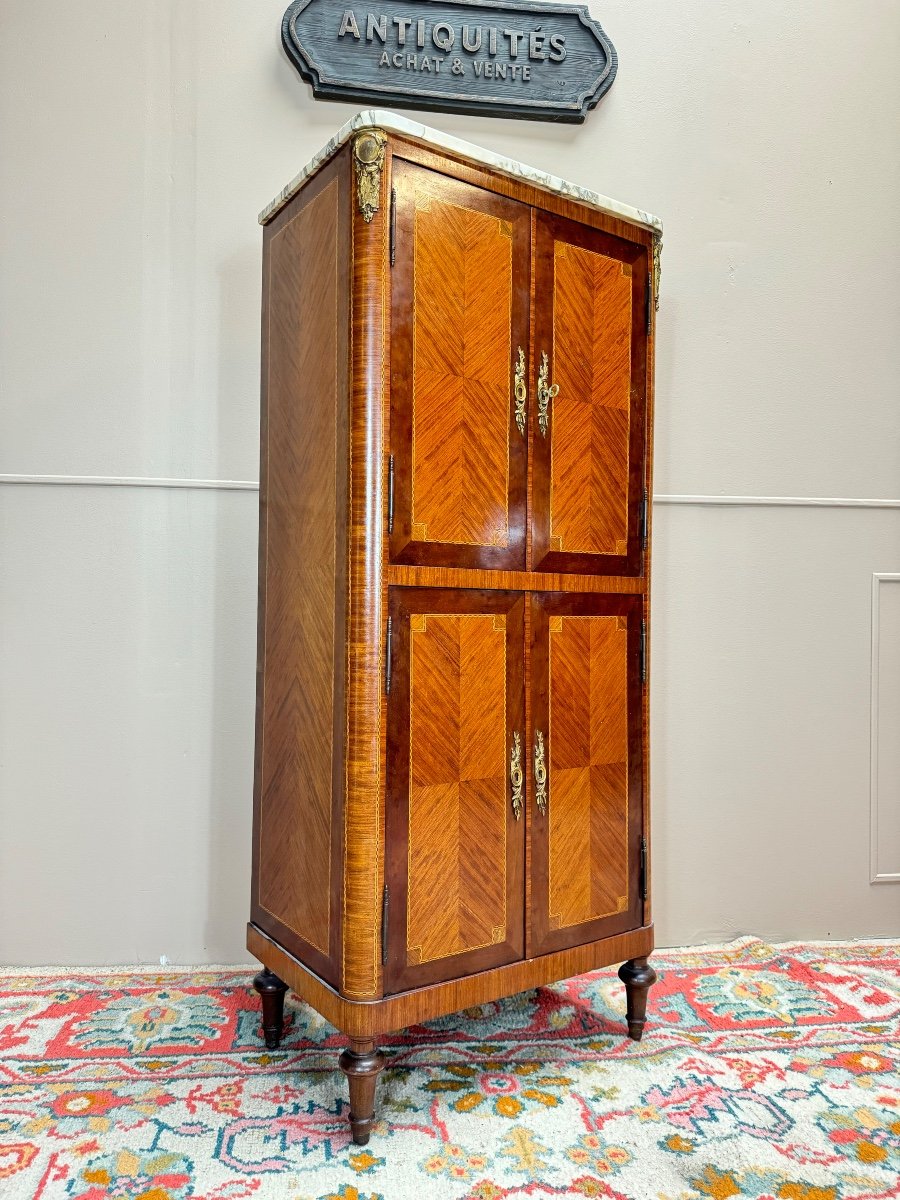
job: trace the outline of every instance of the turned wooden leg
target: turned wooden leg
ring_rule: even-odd
[[[353,1142],[358,1145],[364,1145],[368,1143],[374,1120],[374,1106],[377,1077],[385,1065],[385,1055],[375,1047],[374,1041],[362,1041],[351,1039],[349,1047],[340,1055],[340,1068],[348,1079],[350,1100],[349,1119]]]
[[[657,978],[656,971],[649,965],[646,957],[640,957],[624,963],[619,969],[618,974],[626,987],[628,1037],[639,1042],[644,1028],[648,991]]]
[[[274,973],[265,968],[254,978],[253,985],[260,997],[262,1005],[262,1022],[266,1047],[275,1050],[279,1045],[283,1030],[283,1022],[284,1002],[287,985]]]

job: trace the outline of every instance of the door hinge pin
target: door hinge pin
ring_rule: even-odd
[[[640,848],[640,897],[642,901],[646,901],[648,897],[647,878],[647,845],[646,838],[641,837]]]
[[[389,457],[388,468],[388,532],[392,534],[394,519],[394,457],[391,453]]]
[[[393,267],[395,262],[396,238],[396,189],[392,186],[390,198],[389,235],[389,256],[390,266]]]
[[[385,665],[385,691],[388,696],[391,692],[392,672],[392,618],[388,616],[386,630]]]
[[[381,923],[381,961],[383,965],[386,964],[388,955],[388,923],[389,901],[389,892],[388,887],[386,884],[383,889]]]
[[[646,289],[645,313],[646,317],[646,331],[648,335],[652,332],[654,306],[653,299],[653,277],[652,270],[648,277]]]
[[[647,676],[646,631],[646,620],[642,620],[640,630],[639,654],[640,672],[640,681],[642,684],[646,683]]]
[[[640,511],[640,542],[642,550],[647,549],[648,533],[649,505],[648,490],[645,488],[643,492]]]

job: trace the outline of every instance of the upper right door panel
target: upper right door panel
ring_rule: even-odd
[[[534,402],[531,406],[533,462],[531,506],[532,570],[635,576],[641,574],[650,273],[647,247],[559,217],[539,213],[536,222],[534,284]]]

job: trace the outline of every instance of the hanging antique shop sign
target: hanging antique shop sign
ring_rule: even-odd
[[[311,82],[315,97],[522,118],[581,122],[613,83],[617,65],[616,51],[585,5],[538,0],[389,0],[355,3],[351,0],[294,0],[283,17],[282,40],[288,55],[303,77]]]

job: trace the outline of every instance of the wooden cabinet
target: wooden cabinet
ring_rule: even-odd
[[[653,935],[648,896],[647,698],[652,334],[659,237],[655,219],[384,114],[352,123],[264,214],[259,652],[252,906],[247,945],[266,966],[257,978],[267,1044],[277,1045],[288,984],[349,1036],[341,1064],[350,1081],[352,1136],[364,1143],[372,1126],[379,1034],[597,967],[621,961],[630,1036],[643,1032]]]

